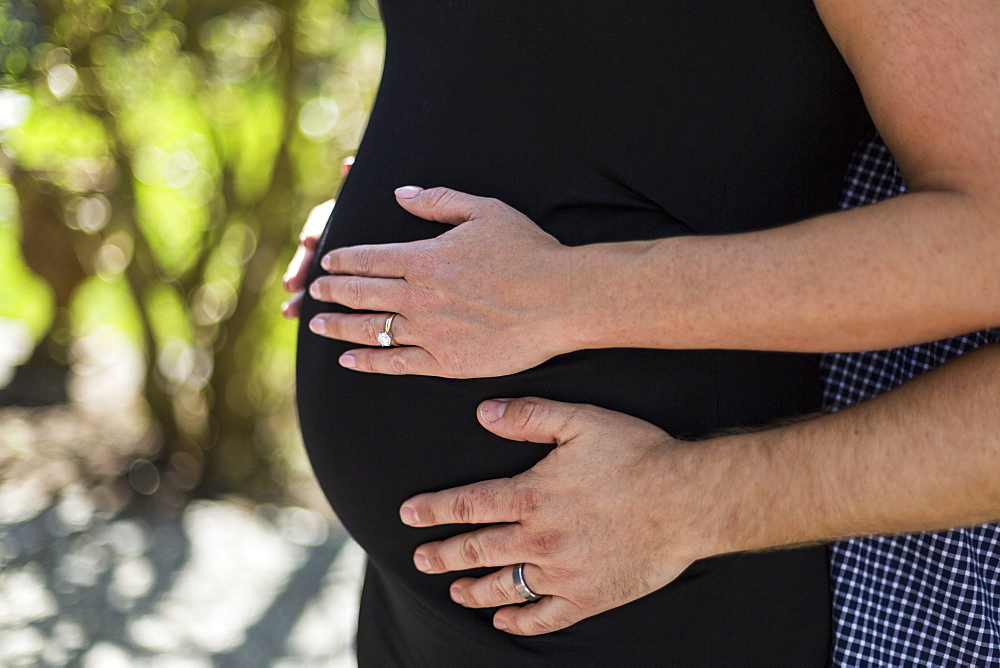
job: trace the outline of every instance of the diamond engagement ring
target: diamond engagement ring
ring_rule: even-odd
[[[514,586],[518,593],[527,601],[536,601],[544,597],[535,593],[528,586],[525,580],[523,571],[525,563],[514,566],[512,575]]]
[[[394,340],[393,335],[391,330],[394,318],[399,314],[393,313],[388,316],[384,326],[384,331],[379,333],[377,336],[377,341],[380,346],[385,347],[399,346]]]

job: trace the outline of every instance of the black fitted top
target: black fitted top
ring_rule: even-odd
[[[362,145],[321,242],[321,251],[347,245],[415,240],[441,234],[446,227],[415,218],[396,205],[392,190],[401,185],[444,186],[505,200],[567,245],[753,230],[788,223],[835,208],[848,156],[871,125],[853,80],[808,0],[777,0],[615,3],[530,0],[420,1],[384,0],[387,53],[382,83]],[[460,575],[422,575],[411,564],[417,545],[459,532],[463,527],[407,528],[398,519],[398,507],[410,495],[525,471],[549,449],[502,440],[479,427],[475,406],[486,398],[530,395],[595,404],[643,418],[678,436],[697,436],[722,427],[757,424],[819,407],[817,363],[814,356],[732,351],[601,350],[575,352],[511,377],[468,380],[368,375],[341,369],[336,358],[352,346],[313,335],[303,326],[299,337],[298,396],[303,435],[316,473],[341,521],[370,555],[359,628],[358,653],[362,666],[569,665],[821,665],[828,657],[829,619],[825,553],[821,548],[718,558],[696,563],[674,583],[647,597],[545,637],[519,638],[492,629],[491,611],[467,610],[449,601],[448,585]],[[306,299],[302,319],[335,308]]]

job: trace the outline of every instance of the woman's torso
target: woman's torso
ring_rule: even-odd
[[[784,224],[835,208],[847,157],[870,124],[853,81],[809,1],[639,3],[490,1],[429,3],[384,1],[387,53],[382,85],[361,147],[320,246],[322,251],[345,245],[415,240],[441,234],[445,227],[409,216],[395,202],[392,191],[401,184],[442,185],[507,201],[566,244],[737,232]],[[319,338],[302,328],[299,345],[299,401],[304,437],[318,477],[342,521],[371,556],[359,635],[359,658],[373,665],[522,665],[527,664],[632,665],[825,662],[829,621],[825,557],[819,549],[720,558],[697,563],[674,584],[642,600],[548,636],[516,639],[491,628],[491,611],[469,611],[450,602],[446,588],[457,575],[429,576],[416,572],[410,558],[416,545],[461,531],[461,526],[414,530],[398,522],[398,505],[412,494],[522,472],[547,453],[547,448],[504,441],[480,428],[474,414],[478,402],[491,397],[532,395],[603,406],[641,417],[676,435],[690,436],[814,410],[819,402],[816,360],[810,356],[746,352],[618,350],[580,351],[511,377],[469,380],[364,375],[341,369],[335,360],[351,345]],[[302,322],[329,306],[306,300]]]

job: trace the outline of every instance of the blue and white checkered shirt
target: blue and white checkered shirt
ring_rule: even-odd
[[[942,532],[883,537],[871,537],[837,542],[830,547],[834,628],[834,666],[958,665],[963,666],[1000,665],[1000,524],[988,524]],[[1000,339],[1000,330],[991,330],[926,344],[878,352],[829,354],[822,357],[825,408],[835,410],[867,400],[972,349]],[[876,134],[855,153],[846,180],[840,208],[855,208],[900,194],[906,189],[892,156]]]

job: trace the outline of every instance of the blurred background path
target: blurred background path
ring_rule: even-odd
[[[71,377],[69,402],[48,407],[0,409],[0,666],[83,666],[87,668],[232,666],[236,667],[353,666],[351,648],[364,555],[347,537],[316,497],[317,509],[251,501],[233,494],[218,500],[189,498],[160,481],[158,470],[143,454],[143,432],[137,396],[128,394],[126,350],[114,358],[80,365],[87,375]]]

